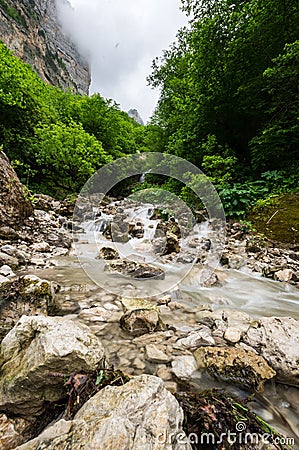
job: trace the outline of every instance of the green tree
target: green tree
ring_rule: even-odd
[[[10,158],[19,158],[21,161],[26,153],[26,140],[32,136],[35,125],[41,121],[48,121],[48,117],[55,117],[55,111],[51,104],[51,95],[54,89],[45,84],[33,71],[30,67],[17,58],[0,42],[0,139],[4,146],[4,150]]]
[[[279,168],[290,170],[290,163],[297,168],[299,159],[299,40],[294,43],[286,45],[283,53],[273,60],[273,66],[269,67],[264,73],[264,84],[263,92],[268,96],[267,107],[268,119],[260,133],[251,140],[250,144],[253,165],[258,171],[271,170]]]
[[[293,43],[299,36],[299,4],[291,0],[285,0],[281,2],[274,0],[222,0],[208,1],[182,0],[185,11],[190,15],[191,21],[189,29],[183,29],[179,32],[177,41],[169,50],[165,51],[162,59],[153,61],[153,71],[149,79],[152,85],[161,88],[161,95],[155,118],[156,122],[165,128],[167,136],[167,150],[188,158],[196,164],[201,165],[205,152],[202,143],[206,141],[208,135],[215,135],[219,143],[232,149],[244,167],[251,165],[251,153],[249,144],[269,122],[269,113],[272,103],[266,88],[268,82],[264,74],[265,70],[272,67],[274,59],[281,54],[286,43]]]
[[[35,159],[35,163],[37,170],[35,181],[42,190],[55,196],[62,197],[70,193],[78,192],[83,185],[92,174],[103,165],[112,161],[112,157],[103,150],[101,143],[93,136],[84,131],[83,126],[72,122],[68,125],[63,123],[59,123],[47,125],[43,124],[35,129],[35,135],[31,142],[30,150]]]

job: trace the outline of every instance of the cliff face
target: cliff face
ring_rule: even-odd
[[[143,119],[141,117],[139,113],[136,109],[130,109],[128,112],[129,117],[133,118],[135,121],[141,125],[144,125]]]
[[[77,93],[88,94],[90,82],[90,75],[89,66],[86,60],[81,56],[73,43],[63,30],[58,18],[56,0],[22,0],[0,0],[0,38],[9,49],[14,51],[14,54],[33,67],[42,79],[48,83],[60,87],[64,89],[68,88]],[[66,2],[66,0],[57,0],[60,2]]]

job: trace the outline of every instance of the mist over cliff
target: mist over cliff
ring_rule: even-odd
[[[86,57],[80,52],[70,36],[65,30],[60,21],[58,11],[59,7],[71,8],[70,4],[65,0],[20,0],[16,2],[12,0],[0,0],[0,38],[6,46],[25,62],[31,65],[32,67],[43,80],[50,84],[58,86],[64,89],[70,88],[74,93],[89,94],[90,74],[89,64]]]

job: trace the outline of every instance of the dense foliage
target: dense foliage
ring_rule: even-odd
[[[14,56],[4,45],[0,43],[0,142],[14,165],[23,182],[36,191],[46,192],[59,197],[78,191],[89,177],[100,167],[117,157],[140,150],[156,150],[161,142],[161,130],[154,126],[144,127],[140,126],[125,113],[111,100],[106,100],[96,93],[90,97],[66,92],[43,83],[30,67]]]
[[[180,30],[176,42],[166,51],[161,59],[155,59],[149,81],[153,87],[161,87],[161,95],[154,119],[155,123],[164,128],[166,133],[166,151],[187,158],[202,169],[212,180],[220,192],[228,210],[244,214],[244,208],[239,205],[241,197],[249,207],[254,202],[254,198],[269,192],[271,187],[267,182],[267,175],[261,178],[262,173],[269,172],[292,178],[288,184],[294,188],[295,183],[291,174],[298,174],[299,148],[299,98],[298,93],[299,71],[299,1],[287,0],[282,1],[272,0],[182,0],[183,8],[190,17],[190,26]],[[232,200],[237,208],[232,208]]]

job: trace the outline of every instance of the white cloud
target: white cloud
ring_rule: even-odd
[[[146,77],[150,74],[152,59],[162,54],[162,50],[168,48],[169,44],[175,40],[175,36],[179,28],[187,23],[186,17],[179,9],[181,4],[180,0],[71,0],[73,11],[66,7],[61,8],[61,17],[65,27],[73,37],[84,52],[90,54],[92,80],[91,93],[96,92],[107,98],[112,98],[126,111],[132,108],[136,108],[146,122],[155,107],[158,97],[158,93],[147,86]]]

